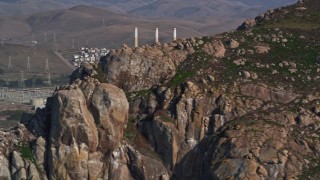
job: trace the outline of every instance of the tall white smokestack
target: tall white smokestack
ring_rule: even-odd
[[[155,33],[155,43],[158,43],[159,41],[159,33],[158,28],[156,28]]]
[[[138,29],[139,28],[135,27],[135,40],[134,44],[135,42],[135,47],[138,47]]]
[[[173,28],[173,41],[176,41],[177,37],[177,33],[176,28]]]

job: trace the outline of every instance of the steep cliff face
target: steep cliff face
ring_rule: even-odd
[[[128,78],[129,83],[135,84],[137,88],[127,87],[128,95],[130,102],[130,116],[137,124],[138,130],[148,141],[153,149],[159,156],[165,165],[172,173],[172,179],[222,179],[233,178],[238,179],[251,178],[255,179],[304,178],[310,172],[310,178],[317,179],[318,157],[313,156],[318,153],[319,142],[318,138],[319,114],[317,108],[320,98],[318,92],[319,74],[319,45],[318,30],[314,23],[318,22],[319,4],[312,1],[301,2],[294,5],[269,11],[259,16],[254,20],[247,20],[239,27],[239,31],[225,33],[211,37],[203,37],[180,40],[172,44],[174,52],[182,54],[189,53],[169,72],[175,75],[165,77],[164,81],[155,81],[146,86],[138,84],[154,74],[162,71],[161,68],[154,69],[152,74],[147,74],[139,67],[129,66],[131,71],[143,72],[137,75],[138,83]],[[112,59],[122,58],[122,52],[114,57],[109,57],[105,66],[106,77],[112,78],[111,82],[117,84],[124,80],[112,76],[109,71],[118,71],[108,64],[121,63]],[[144,60],[154,64],[154,58]],[[133,50],[132,55],[138,54]]]
[[[170,44],[147,46],[132,49],[125,46],[112,52],[102,63],[104,74],[99,73],[98,69],[89,65],[84,65],[73,73],[69,86],[59,88],[48,100],[46,108],[37,110],[35,114],[26,114],[17,128],[4,132],[0,132],[0,177],[10,179],[164,179],[319,179],[319,162],[320,145],[319,136],[320,124],[319,63],[320,42],[319,35],[319,4],[314,1],[305,1],[287,7],[269,11],[253,20],[248,20],[236,31],[209,37],[202,37],[179,40]],[[104,75],[110,84],[99,82]]]
[[[302,116],[311,132],[317,134],[317,129],[310,128],[319,124],[320,118],[311,111],[293,112],[291,108],[299,104],[301,95],[291,92],[261,85],[250,84],[234,86],[232,96],[228,93],[217,93],[207,92],[189,81],[177,89],[178,93],[169,93],[161,92],[159,87],[158,103],[154,112],[144,117],[148,117],[138,122],[139,130],[146,138],[167,167],[173,173],[172,177],[176,179],[221,179],[232,178],[241,179],[245,178],[264,179],[270,179],[296,177],[310,163],[304,158],[318,152],[318,150],[308,147],[310,143],[317,148],[320,144],[318,140],[298,135],[297,131],[303,131],[307,126],[300,124],[301,112],[308,114]],[[166,94],[169,98],[162,102],[166,98],[161,98],[162,94]],[[315,104],[310,102],[304,105],[311,107]],[[316,95],[313,100],[318,101],[320,97]],[[303,151],[307,147],[310,151]]]
[[[115,86],[110,84],[101,83],[87,74],[76,77],[72,84],[66,87],[60,87],[48,101],[46,108],[37,111],[36,115],[26,114],[22,121],[25,125],[20,124],[15,131],[9,132],[2,132],[1,137],[5,141],[1,149],[1,169],[0,177],[6,179],[122,179],[150,179],[169,178],[169,173],[159,160],[155,160],[140,153],[133,147],[123,140],[124,131],[127,125],[129,104],[123,91]],[[77,72],[87,72],[94,71],[93,67],[85,66],[82,70]],[[41,126],[43,122],[50,123],[50,126]]]

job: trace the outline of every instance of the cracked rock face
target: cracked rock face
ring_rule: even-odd
[[[60,90],[53,96],[52,112],[51,119],[51,130],[49,140],[50,145],[49,156],[49,170],[50,178],[55,179],[87,179],[90,177],[101,177],[104,173],[103,168],[108,163],[104,160],[105,153],[109,153],[120,148],[124,129],[127,121],[128,113],[128,103],[122,90],[110,84],[105,84],[95,85],[89,80],[86,82],[92,93],[86,93],[87,97],[85,96],[80,88]]]
[[[91,100],[92,98],[91,105],[91,109],[93,113],[96,125],[98,128],[100,138],[99,149],[103,151],[113,150],[119,147],[121,143],[121,139],[123,138],[124,127],[126,126],[128,115],[128,110],[129,106],[123,91],[121,91],[116,87],[110,84],[102,84],[97,88],[95,89],[92,95]]]
[[[161,178],[168,179],[169,173],[161,161],[142,154],[123,140],[124,132],[127,125],[129,108],[128,102],[124,92],[117,87],[111,84],[99,83],[97,79],[84,75],[87,77],[75,78],[70,86],[61,87],[57,89],[54,95],[48,99],[46,107],[35,114],[31,114],[25,115],[22,121],[26,126],[21,124],[14,130],[7,132],[0,131],[0,138],[5,141],[0,144],[0,178],[9,179],[103,179],[125,180],[136,179],[157,179]],[[50,124],[44,125],[45,121]]]
[[[291,11],[290,7],[270,12],[253,21],[248,21],[242,26],[248,31],[225,33],[212,37],[202,37],[180,40],[167,44],[141,47],[133,49],[125,46],[118,50],[112,50],[104,63],[104,73],[88,64],[74,72],[71,78],[71,85],[58,88],[53,97],[49,97],[45,108],[24,116],[18,127],[5,132],[0,131],[0,178],[11,179],[98,179],[125,180],[137,179],[154,180],[182,179],[288,179],[318,179],[320,144],[319,138],[320,126],[320,96],[315,75],[319,72],[318,58],[309,66],[311,71],[301,69],[304,58],[298,61],[292,57],[285,61],[281,55],[277,62],[264,56],[274,54],[280,42],[287,47],[296,35],[290,35],[283,29],[275,28],[267,31],[273,34],[257,34],[250,30],[255,23],[266,21],[275,13],[282,17]],[[293,81],[290,74],[305,72],[296,77],[308,75],[308,81]],[[99,82],[106,75],[113,85]],[[124,88],[130,100],[130,109],[124,91],[119,88]],[[281,37],[277,43],[271,39]],[[283,42],[284,34],[289,42]],[[188,71],[186,77],[180,71]],[[278,68],[284,68],[285,74]],[[311,82],[312,73],[315,80]],[[171,84],[174,79],[176,83]]]
[[[92,115],[88,109],[84,96],[80,90],[70,89],[72,90],[60,90],[53,98],[53,109],[51,123],[50,144],[51,148],[49,152],[51,161],[49,166],[52,168],[50,174],[53,179],[65,178],[78,179],[82,179],[87,178],[88,174],[87,162],[89,157],[89,152],[95,152],[97,148],[99,139],[98,138],[98,132]]]
[[[108,55],[104,68],[105,73],[111,83],[116,85],[119,87],[128,91],[137,91],[150,88],[156,84],[156,83],[165,81],[172,77],[175,73],[176,67],[181,61],[185,60],[187,55],[187,51],[176,50],[174,46],[161,47],[163,48],[155,47],[141,47],[133,49],[128,47],[124,47],[121,49],[113,51]]]

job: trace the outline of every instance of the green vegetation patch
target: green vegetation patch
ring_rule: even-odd
[[[281,85],[285,87],[290,86],[294,87],[298,90],[304,91],[306,88],[314,88],[319,79],[314,78],[320,75],[320,73],[316,71],[320,67],[316,59],[320,56],[320,41],[319,37],[320,29],[320,12],[310,11],[305,12],[289,11],[288,13],[280,12],[275,13],[282,13],[274,16],[275,17],[256,26],[251,30],[252,35],[246,35],[250,32],[242,31],[229,32],[228,37],[236,40],[245,39],[240,44],[238,49],[253,50],[256,45],[268,46],[270,49],[267,54],[259,54],[255,52],[254,54],[247,53],[243,54],[239,54],[235,51],[227,51],[225,58],[222,59],[224,66],[220,74],[223,82],[229,83],[239,78],[239,72],[245,71],[254,72],[258,75],[258,79],[253,81],[260,81],[276,86]],[[246,61],[245,65],[236,65],[232,62],[239,59],[245,59]],[[279,64],[285,61],[296,64],[296,67],[290,66],[292,65],[280,67]],[[274,35],[279,38],[280,42],[272,42],[272,37]],[[302,28],[293,26],[290,25],[294,23],[298,26],[303,26]],[[281,42],[285,38],[287,42]],[[260,67],[256,67],[258,63]]]
[[[307,179],[316,179],[320,178],[320,160],[318,159],[312,159],[311,164],[314,164],[314,166],[309,168],[308,170],[304,170],[301,175],[300,174],[298,178],[302,180]]]
[[[169,81],[168,86],[172,88],[174,88],[178,86],[187,79],[191,77],[192,77],[193,73],[189,71],[185,70],[178,70],[172,79]]]
[[[303,10],[299,11],[295,10],[288,11],[288,13],[283,13],[282,11],[282,18],[278,18],[272,21],[270,21],[266,22],[265,27],[268,28],[283,28],[290,29],[307,30],[311,30],[315,29],[320,28],[320,12],[312,10],[306,9],[307,10]]]
[[[31,147],[29,145],[25,144],[20,144],[22,145],[17,145],[16,147],[19,152],[21,153],[21,157],[25,160],[28,160],[35,164],[36,162],[36,160],[32,153]]]
[[[105,75],[103,71],[103,67],[101,63],[99,63],[97,67],[93,69],[98,73],[94,76],[93,76],[94,78],[99,80],[100,83],[107,83],[107,81],[105,77]]]
[[[147,90],[143,90],[131,92],[127,92],[125,93],[127,98],[128,102],[131,102],[133,99],[141,97],[148,97],[153,93],[153,89],[145,89]]]
[[[196,78],[197,74],[197,72],[203,70],[207,69],[211,65],[213,58],[213,56],[208,54],[205,52],[203,50],[204,45],[208,42],[212,41],[214,39],[211,37],[202,37],[201,39],[195,38],[196,44],[197,45],[193,46],[194,52],[193,54],[189,54],[186,59],[186,60],[181,63],[177,68],[175,75],[172,78],[167,84],[167,86],[173,89],[175,88],[184,82],[191,78]]]
[[[31,146],[28,144],[20,144],[15,146],[16,150],[20,152],[21,156],[21,158],[25,161],[27,160],[33,163],[36,167],[38,171],[38,172],[43,173],[43,171],[39,166],[37,163],[36,159],[33,154],[32,151]]]
[[[127,126],[124,133],[124,139],[128,141],[129,143],[133,143],[133,142],[135,139],[137,135],[136,120],[137,122],[136,118],[132,117],[129,117],[128,119]]]

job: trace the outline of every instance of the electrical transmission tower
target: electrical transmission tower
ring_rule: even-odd
[[[10,55],[9,57],[8,66],[8,70],[11,70],[12,72],[12,60]]]
[[[47,77],[47,82],[50,87],[51,85],[51,77],[50,72],[48,72]]]
[[[54,44],[53,45],[55,46],[53,47],[56,52],[58,48],[57,45],[56,33],[54,31],[54,40],[53,38]]]
[[[48,59],[45,59],[45,71],[49,71],[49,66]]]
[[[27,60],[27,70],[30,71],[31,71],[30,58],[28,55]]]
[[[24,80],[25,82],[24,75],[24,71],[20,71],[20,85],[19,83],[20,87],[20,88],[24,88],[25,86]]]

